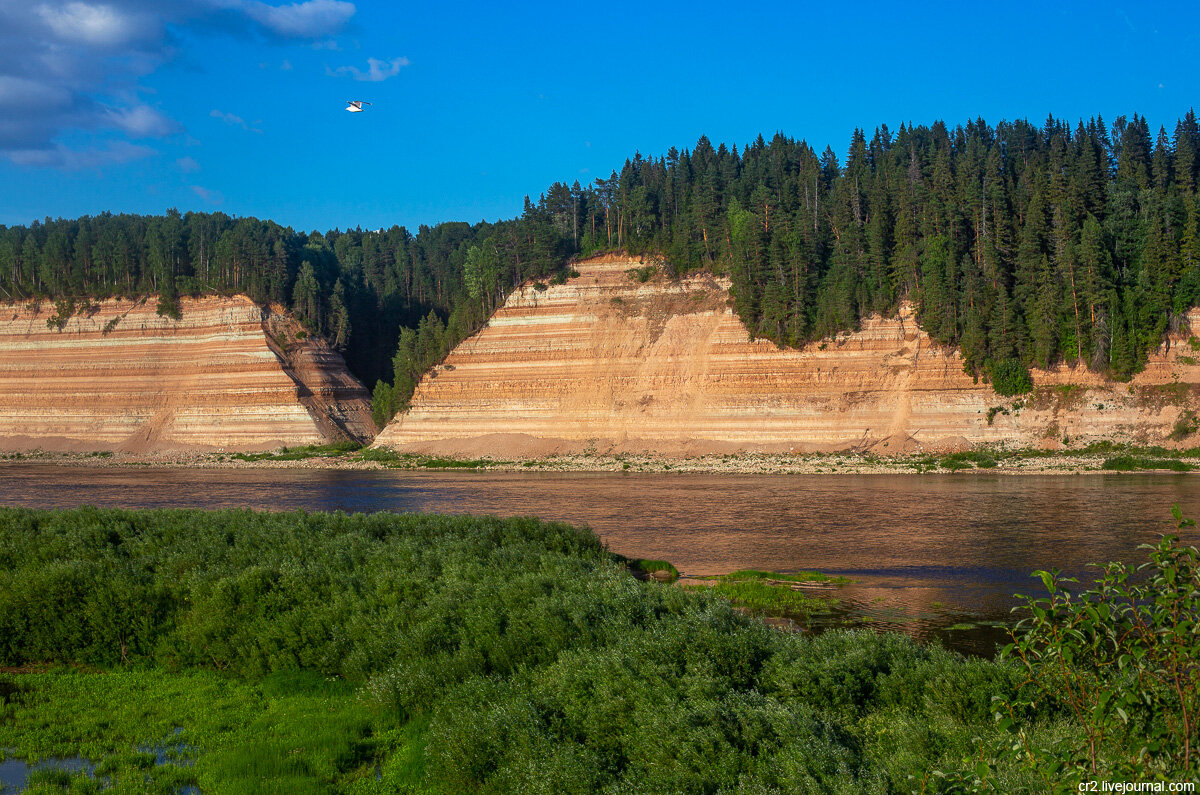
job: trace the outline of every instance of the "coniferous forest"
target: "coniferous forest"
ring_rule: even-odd
[[[54,299],[60,315],[80,298],[158,294],[162,313],[177,311],[179,295],[241,292],[258,301],[281,303],[344,351],[351,370],[375,391],[376,420],[384,421],[405,404],[421,374],[482,324],[510,290],[528,279],[562,280],[570,259],[604,251],[624,251],[658,260],[669,277],[704,268],[731,276],[736,311],[752,334],[792,346],[854,328],[863,316],[912,300],[923,328],[938,341],[960,347],[968,369],[1006,391],[1026,380],[1026,368],[1065,363],[1127,379],[1200,298],[1200,126],[1191,110],[1173,128],[1153,131],[1143,116],[1064,121],[913,125],[853,132],[845,160],[781,134],[740,148],[699,139],[694,148],[649,158],[637,153],[616,172],[589,185],[555,183],[514,220],[363,231],[301,232],[259,219],[170,210],[163,216],[103,215],[0,228],[0,299],[20,302]]]

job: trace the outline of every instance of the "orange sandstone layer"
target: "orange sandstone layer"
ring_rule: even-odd
[[[958,449],[987,444],[1056,447],[1105,439],[1144,444],[1197,444],[1178,430],[1196,409],[1200,367],[1188,345],[1163,346],[1131,384],[1110,382],[1082,368],[1034,372],[1035,392],[1022,398],[1004,398],[964,373],[959,353],[933,342],[916,324],[911,306],[903,306],[897,317],[865,319],[860,330],[796,350],[780,349],[767,340],[753,340],[728,305],[728,281],[700,275],[674,282],[658,276],[643,285],[625,273],[641,263],[623,258],[603,258],[578,264],[579,277],[541,291],[529,285],[514,293],[483,330],[457,347],[443,363],[421,381],[408,410],[383,429],[375,444],[401,450],[450,455],[530,456],[587,451],[685,455],[745,451],[772,452],[871,451],[883,454]]]
[[[154,301],[108,300],[70,318],[59,331],[46,325],[54,306],[0,305],[0,449],[71,451],[115,450],[135,453],[194,450],[250,450],[323,443],[350,438],[366,441],[375,434],[366,390],[346,369],[340,354],[320,342],[297,339],[298,326],[283,314],[260,307],[244,296],[183,299],[181,320],[157,315]]]

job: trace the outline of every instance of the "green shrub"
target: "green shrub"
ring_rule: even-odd
[[[993,388],[999,394],[1005,396],[1013,396],[1029,393],[1033,387],[1029,372],[1025,366],[1019,359],[1010,358],[995,362],[989,362],[984,366]]]
[[[181,319],[181,305],[178,296],[169,291],[166,291],[158,296],[156,307],[156,314],[160,316],[165,316],[177,321]]]
[[[1119,471],[1157,470],[1163,469],[1180,472],[1191,471],[1195,466],[1176,459],[1165,459],[1131,455],[1121,455],[1105,459],[1101,469]]]
[[[1188,436],[1195,434],[1200,427],[1200,423],[1198,423],[1196,412],[1192,410],[1185,410],[1177,420],[1173,427],[1170,438],[1175,441],[1180,441]]]
[[[549,281],[550,285],[561,285],[566,283],[569,278],[574,278],[580,276],[579,271],[573,268],[564,266],[554,272]]]
[[[232,458],[245,461],[274,460],[280,461],[303,460],[316,457],[339,457],[362,450],[362,443],[347,440],[323,445],[312,445],[290,448],[285,446],[274,452],[252,453],[235,453]]]
[[[1200,649],[1200,551],[1182,544],[1177,536],[1167,535],[1156,545],[1143,545],[1150,553],[1148,561],[1135,569],[1123,563],[1107,563],[1092,589],[1074,594],[1065,586],[1078,581],[1055,572],[1038,571],[1048,596],[1026,599],[1026,615],[1002,657],[1017,662],[1025,676],[1015,697],[999,701],[998,718],[1013,738],[1000,751],[1028,762],[1052,785],[1073,792],[1079,782],[1096,779],[1154,781],[1194,778],[1200,771]],[[1049,708],[1071,716],[1073,729],[1051,744],[1030,737],[1019,717],[1031,711]],[[1174,505],[1173,512],[1181,527],[1194,525]]]
[[[657,271],[656,265],[649,264],[638,268],[633,268],[626,270],[626,275],[632,280],[641,283],[645,283],[649,281]]]
[[[993,468],[997,465],[995,459],[989,454],[982,451],[972,450],[954,453],[943,457],[937,461],[939,467],[952,470],[966,469],[974,466],[978,468]]]

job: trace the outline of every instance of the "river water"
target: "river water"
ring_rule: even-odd
[[[1169,506],[1178,502],[1186,514],[1200,519],[1200,478],[1183,474],[1003,475],[977,472],[948,475],[725,475],[597,473],[525,473],[279,469],[90,468],[23,464],[0,466],[0,504],[50,508],[86,505],[138,508],[184,507],[466,513],[531,516],[588,525],[616,552],[632,557],[670,560],[686,575],[720,574],[747,567],[776,571],[817,570],[854,579],[840,594],[846,610],[838,617],[941,640],[965,651],[988,654],[1004,634],[996,623],[1009,621],[1015,593],[1039,594],[1041,586],[1029,576],[1033,570],[1056,568],[1087,578],[1089,563],[1116,560],[1140,562],[1146,554],[1136,548],[1173,529]],[[1200,543],[1200,535],[1193,529],[1184,534],[1191,543]]]

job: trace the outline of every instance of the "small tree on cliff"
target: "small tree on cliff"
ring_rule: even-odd
[[[345,286],[340,278],[335,283],[330,302],[330,320],[332,340],[332,344],[340,350],[344,350],[349,342],[351,334],[351,323],[346,301]]]
[[[309,261],[305,260],[302,264],[293,289],[293,302],[292,309],[298,319],[313,330],[320,328],[320,288],[313,266]]]

